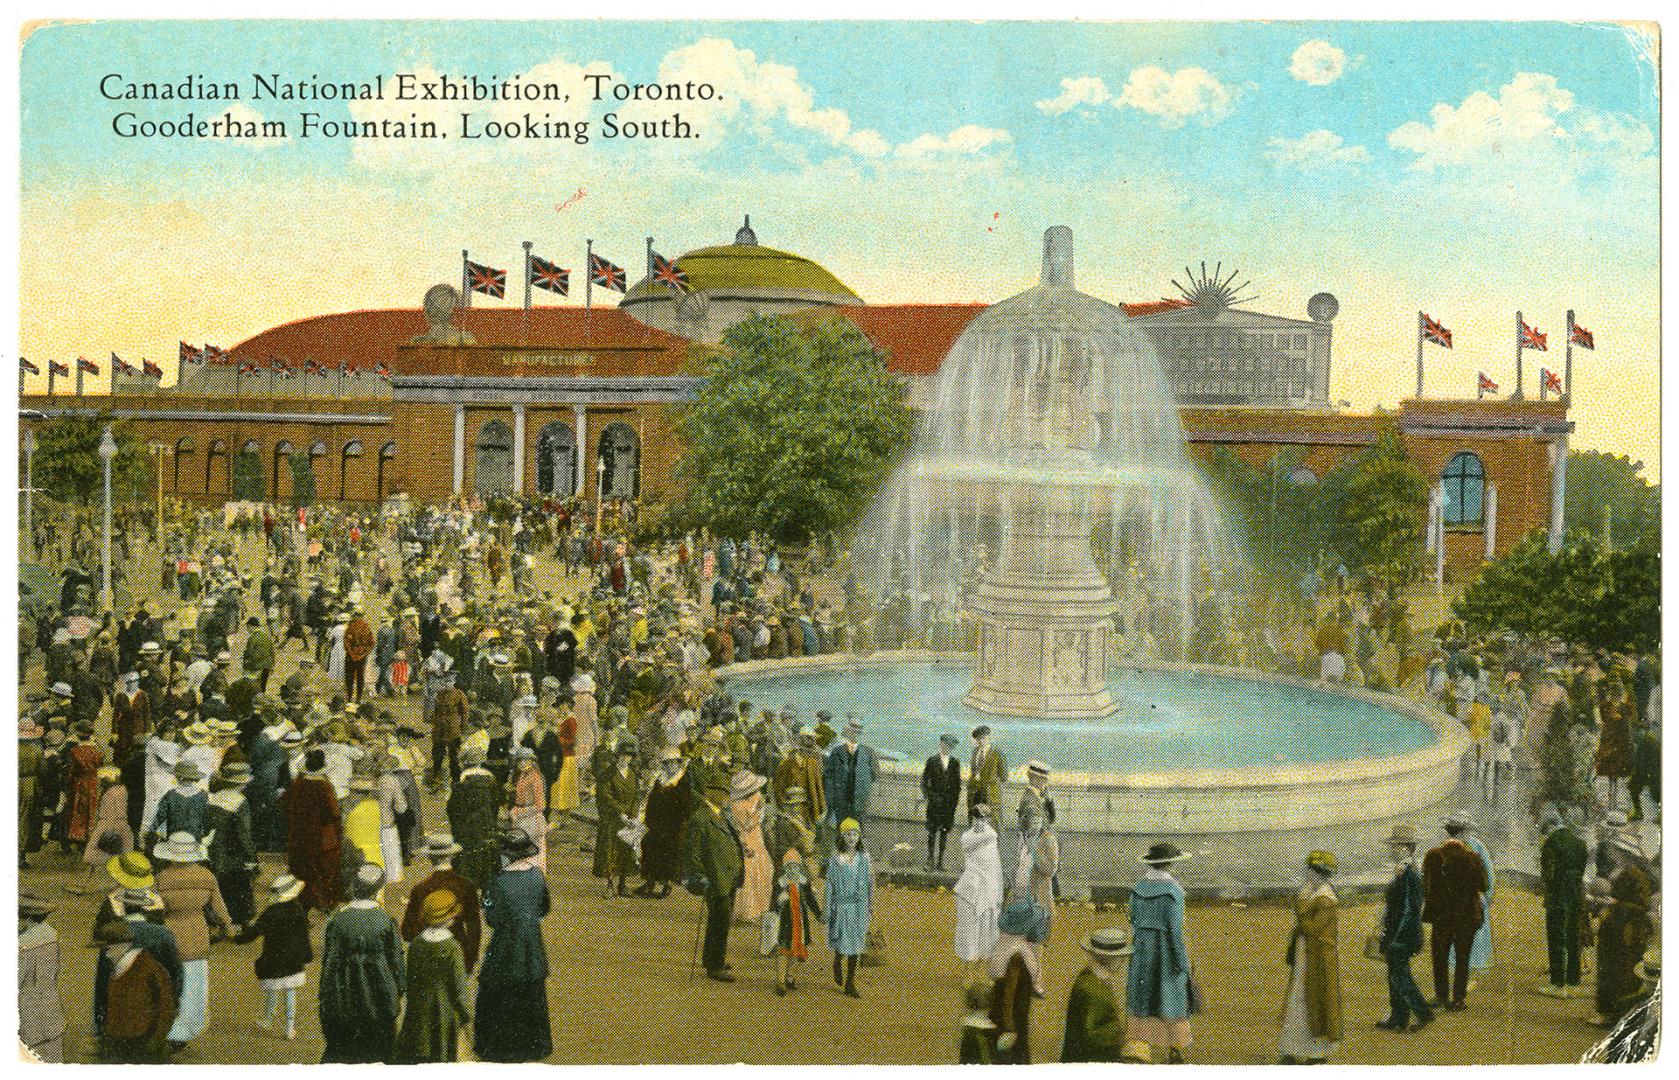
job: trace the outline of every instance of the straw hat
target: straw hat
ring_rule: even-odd
[[[435,860],[452,857],[462,851],[461,846],[453,840],[451,835],[439,833],[434,833],[426,835],[422,853],[429,860]]]
[[[732,802],[747,798],[761,790],[767,781],[763,776],[744,771],[734,775],[731,785],[730,794]]]
[[[194,863],[203,861],[205,855],[200,841],[191,833],[183,830],[174,833],[154,846],[152,854],[155,860],[177,863]]]
[[[281,874],[274,879],[270,886],[269,891],[271,902],[278,903],[288,901],[300,895],[304,888],[304,882],[290,874]]]
[[[1183,851],[1170,842],[1155,842],[1150,848],[1146,854],[1140,857],[1140,861],[1151,866],[1164,866],[1179,861],[1189,859],[1192,855]]]
[[[1080,947],[1095,960],[1102,961],[1113,961],[1132,954],[1133,949],[1124,930],[1116,927],[1096,929],[1090,936],[1088,940],[1080,943]]]
[[[1401,823],[1394,825],[1386,842],[1391,846],[1408,846],[1413,848],[1417,846],[1419,842],[1418,835],[1414,827],[1408,824]]]
[[[18,739],[22,741],[42,738],[46,731],[31,717],[20,718]]]
[[[450,923],[459,915],[461,908],[459,900],[452,892],[446,889],[436,889],[425,896],[420,906],[420,919],[426,927],[442,926]]]
[[[155,883],[151,861],[143,854],[137,851],[132,851],[124,854],[112,856],[106,863],[106,871],[112,879],[125,888],[150,889]]]

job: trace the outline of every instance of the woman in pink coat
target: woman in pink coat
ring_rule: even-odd
[[[766,782],[764,777],[742,771],[735,775],[731,789],[731,814],[743,851],[743,875],[741,885],[735,897],[734,917],[737,921],[757,922],[770,907],[774,890],[775,868],[768,854],[764,838],[764,811],[762,790]]]

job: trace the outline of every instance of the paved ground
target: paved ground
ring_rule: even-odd
[[[964,969],[951,952],[954,900],[941,889],[882,886],[874,923],[886,936],[885,965],[860,971],[860,1002],[840,995],[827,977],[827,950],[818,945],[793,997],[773,996],[770,961],[756,957],[749,929],[737,930],[730,951],[740,982],[722,986],[702,978],[693,967],[700,901],[680,893],[662,901],[604,898],[579,846],[593,829],[574,822],[550,859],[555,908],[546,923],[556,1063],[947,1063],[955,1061]],[[1591,1025],[1590,1000],[1556,1001],[1533,993],[1543,974],[1542,913],[1536,898],[1507,887],[1495,903],[1498,965],[1482,978],[1467,1013],[1448,1015],[1419,1035],[1395,1035],[1370,1027],[1386,1013],[1384,969],[1358,956],[1360,941],[1379,913],[1368,899],[1350,900],[1341,922],[1342,966],[1348,1034],[1339,1060],[1361,1063],[1540,1063],[1576,1061],[1601,1033]],[[1287,907],[1209,898],[1190,907],[1190,949],[1210,1010],[1197,1021],[1194,1061],[1258,1065],[1275,1060],[1276,1013],[1288,976],[1282,958],[1292,920]],[[250,968],[258,947],[220,944],[211,951],[211,1028],[179,1060],[200,1063],[317,1062],[320,1054],[314,972],[300,999],[300,1037],[292,1044],[254,1029],[261,998]],[[1278,879],[1277,867],[1294,866],[1312,846],[1334,846],[1349,866],[1349,884],[1374,868],[1385,824],[1319,836],[1297,833],[1251,835],[1228,841],[1191,839],[1199,858],[1185,865],[1185,880],[1216,893]],[[65,944],[61,987],[71,1022],[65,1045],[69,1061],[91,1061],[90,1002],[94,954],[85,947],[99,895],[71,896],[63,888],[81,875],[79,862],[44,851],[22,875],[23,885],[56,897],[62,905],[52,920]],[[1077,902],[1061,905],[1046,956],[1048,994],[1034,1011],[1032,1042],[1038,1061],[1056,1057],[1067,990],[1083,958],[1075,944],[1094,927],[1123,920],[1118,909]],[[1089,896],[1088,879],[1131,881],[1142,837],[1067,840],[1069,896]],[[1527,859],[1520,814],[1485,813],[1501,866],[1522,866]],[[916,863],[922,849],[917,826],[871,826],[871,846],[884,868],[896,842],[910,843]],[[386,899],[399,912],[408,887],[426,871],[422,865]],[[428,828],[441,823],[441,803],[428,795],[424,809]],[[540,585],[560,591],[557,573],[544,565]],[[258,880],[261,888],[281,866],[271,857]],[[289,673],[298,652],[286,650],[277,678]],[[1431,830],[1435,822],[1417,814],[1415,823]],[[418,711],[418,697],[401,707]]]

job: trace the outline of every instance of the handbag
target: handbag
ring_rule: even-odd
[[[760,929],[759,954],[763,956],[770,956],[775,952],[779,944],[780,930],[780,910],[773,907],[764,912],[761,918]]]

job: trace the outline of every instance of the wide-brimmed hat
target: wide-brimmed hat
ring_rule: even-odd
[[[483,765],[487,759],[487,754],[482,748],[475,746],[462,748],[459,754],[461,767],[474,767]]]
[[[202,744],[210,741],[212,735],[210,727],[206,723],[199,721],[188,726],[182,733],[182,738],[192,744]]]
[[[1133,954],[1133,949],[1124,930],[1116,927],[1096,929],[1086,941],[1079,944],[1092,957],[1099,960],[1112,960]]]
[[[190,759],[181,759],[174,765],[173,772],[174,779],[181,783],[195,783],[203,779],[204,775],[198,764]]]
[[[125,912],[151,913],[163,910],[166,906],[161,897],[151,888],[124,888],[121,892],[119,899]]]
[[[1320,850],[1310,852],[1306,861],[1307,868],[1326,874],[1333,874],[1337,869],[1338,863],[1335,855],[1331,852]]]
[[[115,944],[128,944],[134,942],[132,929],[126,919],[105,919],[95,923],[89,944],[91,948],[102,949]]]
[[[842,835],[848,831],[861,833],[861,824],[854,818],[848,818],[839,823],[837,831]]]
[[[50,693],[56,696],[67,699],[72,698],[74,693],[72,688],[68,682],[59,681],[52,684],[50,688]]]
[[[1625,829],[1629,823],[1628,815],[1623,811],[1617,810],[1610,810],[1604,815],[1603,826],[1609,829]]]
[[[222,649],[217,652],[215,656],[214,661],[217,665],[230,664],[232,660],[232,656],[230,651],[226,649]]]
[[[1140,861],[1146,864],[1160,866],[1191,858],[1191,854],[1183,851],[1174,844],[1165,841],[1153,843],[1146,854],[1140,857]]]
[[[288,901],[300,895],[304,888],[304,882],[288,873],[277,876],[270,885],[269,894],[272,902],[277,903]]]
[[[941,734],[938,740],[942,747],[954,748],[958,744],[958,740],[954,735],[946,734]]]
[[[159,841],[153,848],[152,857],[157,860],[179,863],[193,863],[203,861],[205,853],[199,839],[189,832],[182,830],[171,834],[166,840]]]
[[[44,732],[44,743],[49,748],[55,748],[63,745],[66,740],[66,734],[60,726],[51,726]]]
[[[1027,763],[1026,767],[1026,771],[1029,777],[1033,776],[1047,778],[1050,773],[1049,767],[1044,763],[1038,760],[1032,760]]]
[[[150,889],[155,883],[151,861],[142,852],[132,851],[127,853],[112,856],[107,860],[106,869],[110,877],[120,885],[126,888]]]
[[[160,643],[156,641],[147,641],[141,645],[138,651],[140,655],[155,655],[162,651]]]
[[[527,833],[520,829],[508,829],[499,836],[500,853],[512,863],[537,855],[540,850],[535,842]]]
[[[253,778],[252,770],[248,763],[240,761],[225,763],[218,771],[215,778],[220,783],[237,786],[242,786],[250,783]]]
[[[1444,827],[1449,831],[1461,831],[1474,829],[1478,827],[1467,810],[1459,810],[1453,812],[1444,820]]]
[[[1401,823],[1394,825],[1386,842],[1391,846],[1402,846],[1417,847],[1419,839],[1416,829],[1408,824]]]
[[[976,740],[990,735],[992,730],[989,725],[981,724],[972,729],[970,737]]]
[[[434,833],[426,835],[421,853],[427,858],[433,860],[452,857],[462,851],[462,847],[448,834]]]
[[[459,898],[452,892],[446,889],[435,889],[424,897],[420,906],[420,920],[427,927],[439,926],[450,923],[460,914],[461,906]]]
[[[998,930],[1003,933],[1032,940],[1041,940],[1045,927],[1047,912],[1040,908],[1030,896],[1023,893],[1014,896],[1008,901],[998,919]]]
[[[717,794],[725,796],[731,791],[731,781],[719,771],[714,770],[707,773],[703,789],[706,794]]]
[[[744,771],[734,774],[731,784],[730,792],[732,800],[739,800],[747,798],[761,790],[767,782],[763,776]]]

